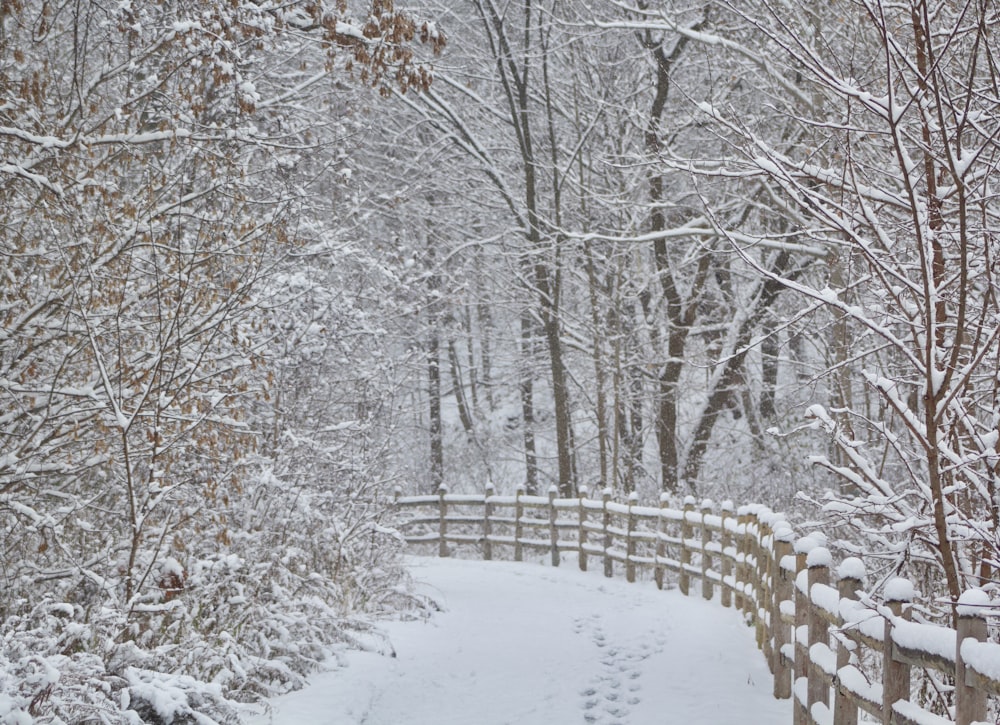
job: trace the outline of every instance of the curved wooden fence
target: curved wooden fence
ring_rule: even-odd
[[[479,556],[488,560],[503,554],[520,562],[527,552],[544,555],[557,567],[573,556],[582,571],[598,563],[607,577],[623,574],[628,581],[651,577],[660,589],[675,580],[682,593],[690,595],[692,579],[700,581],[700,595],[709,600],[718,592],[720,604],[739,608],[756,631],[757,642],[772,670],[776,698],[792,698],[793,724],[854,725],[863,710],[878,722],[915,725],[971,724],[985,722],[994,697],[1000,696],[1000,645],[987,641],[987,617],[995,614],[984,591],[968,591],[957,605],[957,629],[912,621],[912,584],[899,578],[888,582],[879,598],[866,594],[864,564],[850,557],[834,568],[831,554],[816,534],[798,538],[785,518],[760,505],[732,506],[686,500],[683,509],[641,506],[634,495],[625,502],[614,501],[608,490],[599,498],[558,499],[554,489],[546,496],[499,496],[489,487],[483,494],[455,495],[442,488],[437,495],[397,497],[398,525],[408,543],[435,547],[439,556]],[[922,705],[911,699],[911,668],[934,670],[939,686],[932,702]]]

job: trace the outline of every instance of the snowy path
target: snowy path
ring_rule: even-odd
[[[413,558],[411,569],[416,580],[447,610],[424,622],[392,623],[387,626],[398,656],[394,659],[360,651],[348,654],[349,667],[316,675],[310,688],[273,700],[274,713],[254,721],[252,725],[640,725],[751,723],[758,725],[785,725],[791,721],[791,704],[771,698],[771,679],[762,656],[756,649],[752,631],[742,624],[737,612],[671,591],[660,592],[651,583],[629,584],[565,566],[555,569],[538,565]]]

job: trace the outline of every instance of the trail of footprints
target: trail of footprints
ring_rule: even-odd
[[[663,635],[651,630],[637,643],[609,645],[603,630],[600,615],[594,614],[587,618],[577,618],[574,623],[574,633],[589,636],[598,649],[602,671],[579,693],[583,699],[583,720],[588,725],[624,725],[630,713],[630,706],[636,706],[641,700],[641,663],[652,655],[662,652],[665,642]]]

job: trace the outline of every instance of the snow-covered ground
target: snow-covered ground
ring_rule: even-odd
[[[753,631],[743,625],[738,612],[674,591],[659,591],[650,583],[630,584],[566,566],[556,569],[540,565],[413,557],[410,568],[422,591],[441,603],[443,611],[424,621],[390,623],[386,627],[396,652],[395,658],[364,652],[348,653],[348,666],[316,675],[308,688],[273,700],[273,712],[250,721],[255,725],[635,725],[752,723],[756,725],[787,725],[793,713],[789,702],[773,700],[767,664],[754,645]]]

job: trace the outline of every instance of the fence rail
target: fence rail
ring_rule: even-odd
[[[647,571],[661,589],[668,573],[674,575],[681,593],[690,594],[692,580],[700,580],[702,597],[710,600],[718,590],[720,603],[740,609],[752,627],[773,675],[775,697],[793,699],[793,725],[855,725],[862,711],[889,725],[969,725],[986,721],[990,698],[1000,696],[1000,645],[987,641],[987,617],[994,614],[985,591],[967,591],[957,605],[957,629],[912,621],[913,585],[902,579],[889,581],[878,599],[864,592],[865,569],[860,559],[847,558],[834,569],[832,556],[815,535],[797,537],[787,520],[764,506],[700,503],[689,497],[681,510],[670,508],[664,498],[658,506],[641,506],[634,495],[624,502],[615,501],[608,490],[599,497],[558,498],[554,489],[545,496],[528,496],[520,489],[515,496],[498,496],[490,486],[483,494],[450,494],[443,488],[435,495],[396,497],[400,528],[408,544],[436,546],[439,557],[471,549],[489,561],[505,546],[519,562],[527,551],[548,553],[551,564],[558,567],[566,555],[575,553],[578,567],[585,572],[596,559],[607,577],[623,574],[630,583]],[[939,692],[938,715],[911,699],[912,667],[934,670],[947,685]]]

